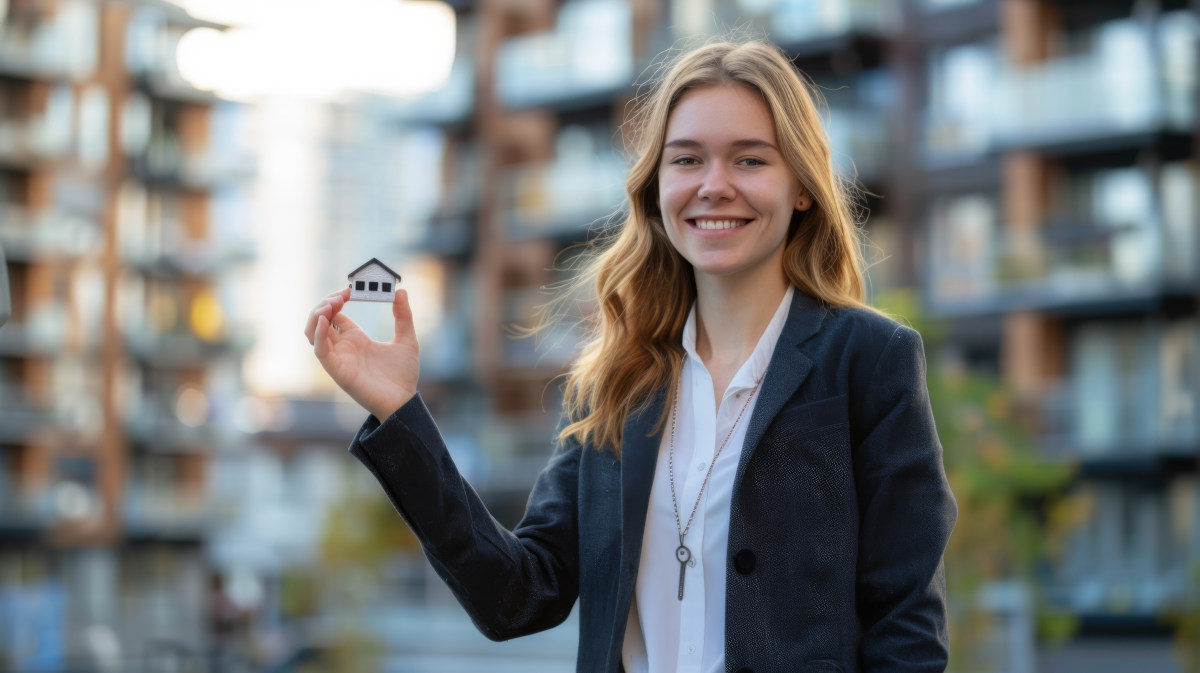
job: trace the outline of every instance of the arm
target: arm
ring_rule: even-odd
[[[458,472],[419,394],[381,424],[372,416],[351,443],[350,451],[378,478],[391,502],[420,540],[430,562],[483,633],[497,641],[552,628],[567,618],[578,592],[578,554],[576,512],[577,476],[580,447],[573,443],[560,446],[535,483],[522,521],[510,533],[489,514],[478,495]]]
[[[454,465],[435,424],[416,392],[419,371],[418,348],[406,291],[398,289],[393,305],[395,335],[389,343],[372,340],[341,310],[349,296],[348,288],[327,296],[311,311],[304,331],[324,369],[341,388],[373,415],[354,438],[350,450],[380,481],[393,504],[419,538],[433,567],[452,589],[482,632],[492,639],[509,638],[555,626],[566,618],[578,592],[576,500],[579,446],[563,445],[537,480],[522,522],[511,533],[497,523]]]
[[[860,656],[864,671],[944,671],[948,656],[943,555],[958,510],[947,482],[925,382],[925,360],[920,335],[913,329],[899,325],[891,335],[867,381],[857,381],[859,405],[854,460],[860,514],[857,607],[863,631]]]

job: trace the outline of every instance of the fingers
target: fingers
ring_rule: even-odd
[[[415,340],[415,331],[411,307],[409,303],[407,291],[403,289],[397,289],[392,305],[393,313],[395,320],[395,328],[393,342],[399,342],[403,340]]]
[[[330,351],[331,347],[329,336],[329,330],[330,324],[327,318],[323,315],[317,315],[316,322],[314,328],[314,338],[310,339],[314,346],[314,352],[318,359],[323,362]]]
[[[332,325],[338,337],[342,334],[351,330],[357,329],[357,325],[349,316],[339,312],[334,314],[332,321]]]
[[[318,318],[323,315],[328,321],[332,321],[334,317],[344,306],[349,297],[350,289],[348,287],[328,295],[311,311],[305,326],[304,333],[310,345],[314,345],[315,334]]]

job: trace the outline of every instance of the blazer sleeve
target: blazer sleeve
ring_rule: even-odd
[[[521,522],[509,532],[492,517],[475,491],[459,473],[429,412],[419,394],[381,424],[374,416],[367,419],[348,450],[375,475],[393,505],[420,541],[427,558],[484,635],[493,640],[503,640],[555,627],[567,618],[578,594],[577,486],[580,446],[572,442],[560,445],[536,481]]]
[[[947,481],[927,391],[925,358],[920,334],[907,326],[896,326],[867,381],[859,383],[861,405],[854,451],[854,466],[860,517],[857,581],[857,608],[863,631],[859,656],[863,671],[944,671],[948,658],[944,568],[941,560],[957,515],[957,507]]]

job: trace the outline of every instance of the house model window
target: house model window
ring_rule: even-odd
[[[351,293],[349,300],[390,302],[394,301],[394,289],[401,279],[400,275],[375,258],[373,258],[349,274]]]

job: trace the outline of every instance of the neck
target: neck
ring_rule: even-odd
[[[737,367],[749,357],[776,311],[789,286],[781,271],[775,278],[748,278],[741,282],[731,279],[719,279],[697,276],[697,353],[708,368]]]

